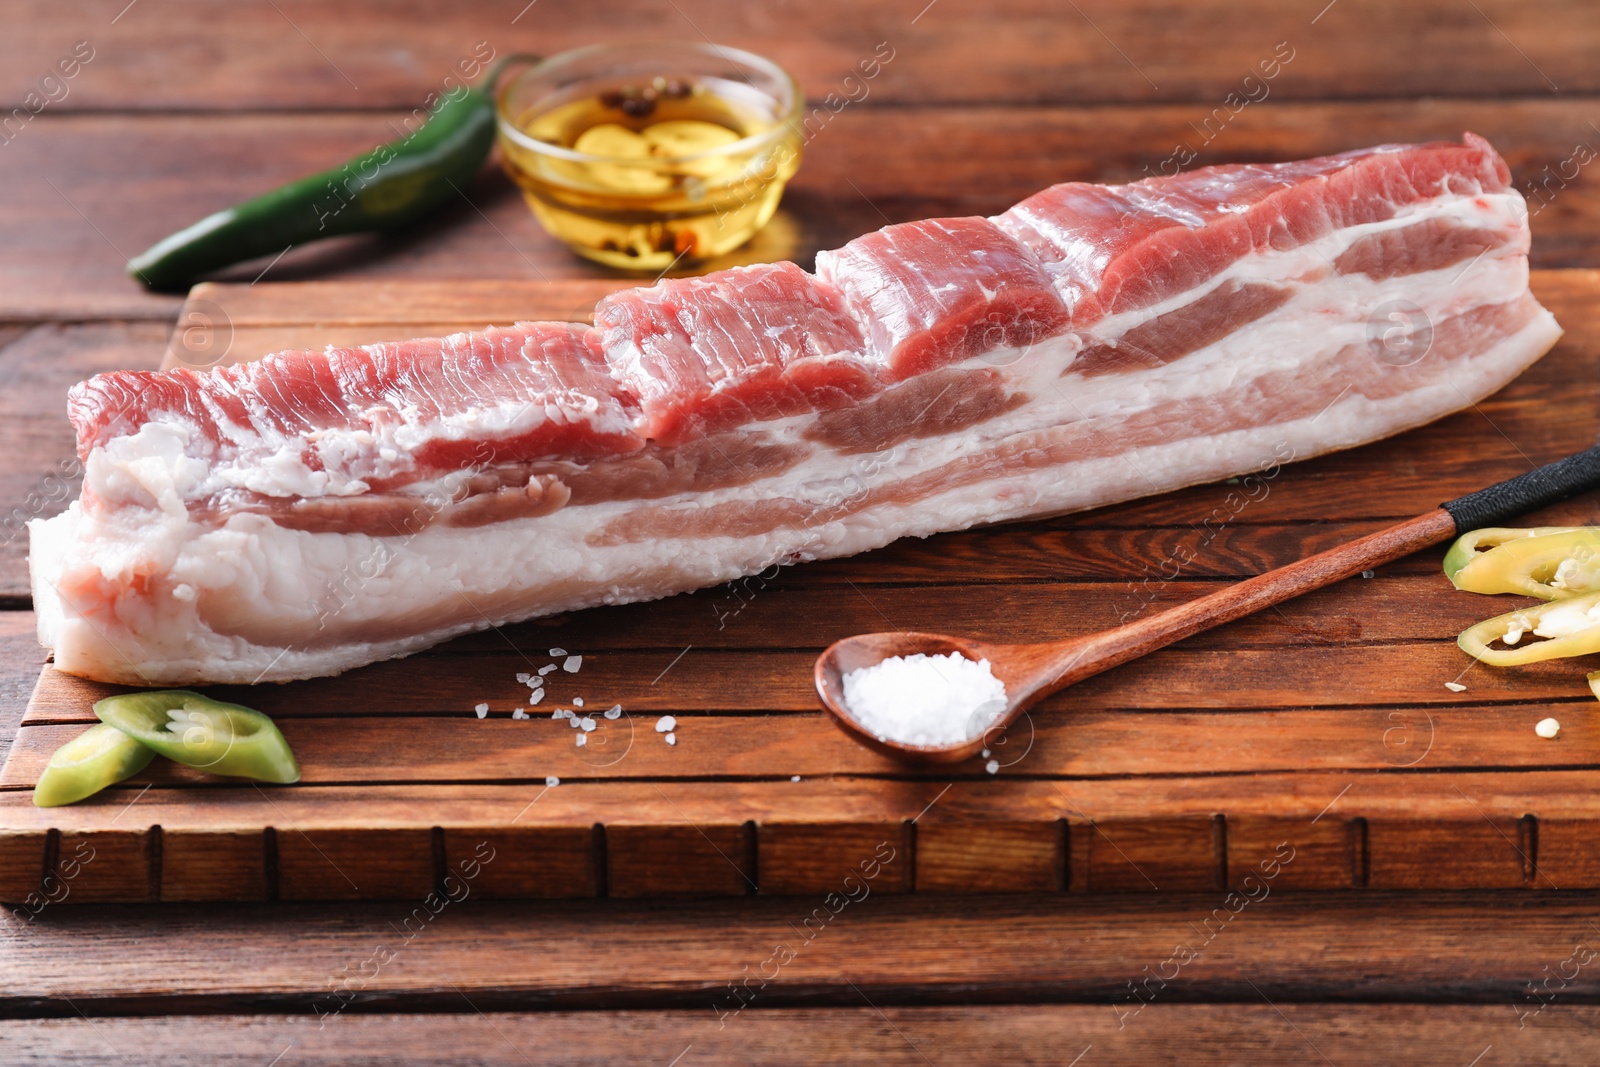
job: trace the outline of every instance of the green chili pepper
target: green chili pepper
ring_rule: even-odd
[[[502,58],[479,85],[444,100],[425,123],[410,135],[368,152],[338,168],[300,180],[210,216],[160,241],[127,263],[128,272],[153,290],[184,289],[202,275],[243,261],[335,235],[388,230],[415,222],[454,196],[480,169],[495,139],[496,115],[492,95],[495,81],[508,63],[536,61],[536,57],[517,54]]]
[[[1549,601],[1492,618],[1467,629],[1458,638],[1458,645],[1470,655],[1493,666],[1507,666],[1600,652],[1600,592],[1583,596]],[[1523,642],[1528,634],[1539,639]],[[1492,647],[1498,641],[1500,648]]]
[[[1444,571],[1457,588],[1478,593],[1519,593],[1554,601],[1600,590],[1600,527],[1549,527],[1528,529],[1487,529],[1471,531],[1459,538],[1445,555]]]
[[[279,783],[292,783],[300,778],[300,769],[284,737],[268,716],[243,706],[217,701],[188,690],[129,693],[101,700],[94,705],[95,715],[159,754],[202,771]]]
[[[34,790],[33,800],[38,807],[52,807],[75,803],[143,770],[155,756],[155,752],[112,726],[100,722],[59,747],[52,755]]]

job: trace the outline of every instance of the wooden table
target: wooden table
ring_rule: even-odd
[[[109,0],[103,3],[7,3],[0,43],[8,119],[0,139],[0,500],[8,501],[0,563],[0,742],[8,745],[45,654],[33,644],[20,520],[56,510],[75,489],[62,393],[90,372],[159,363],[179,302],[143,293],[121,277],[121,261],[171,229],[278,181],[313,171],[379,141],[482,40],[499,51],[556,49],[618,36],[710,37],[770,55],[793,70],[825,113],[779,219],[731,261],[809,257],[886,222],[938,214],[988,213],[1060,179],[1124,180],[1157,170],[1184,143],[1198,161],[1293,158],[1375,142],[1484,133],[1505,153],[1532,203],[1536,267],[1600,265],[1600,191],[1587,166],[1600,142],[1600,10],[1580,2],[1471,0],[1156,3],[927,0],[876,5],[515,1],[466,9],[358,2],[326,7],[280,0],[220,9],[194,0]],[[848,907],[780,967],[770,962],[816,902],[787,896],[635,903],[613,899],[453,904],[415,933],[399,903],[51,907],[32,918],[0,914],[0,1062],[353,1063],[1073,1062],[1084,1064],[1280,1062],[1471,1064],[1597,1061],[1599,907],[1593,891],[1279,892],[1249,906],[1191,962],[1172,954],[1218,906],[1219,895],[874,896]],[[487,170],[459,204],[420,229],[385,239],[354,238],[232,271],[233,281],[334,277],[562,278],[598,275],[540,234],[507,182]],[[886,42],[894,57],[867,82],[844,80]],[[37,83],[75,50],[81,62],[70,81]],[[828,93],[858,97],[834,113]]]

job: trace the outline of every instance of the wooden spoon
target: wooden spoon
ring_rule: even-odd
[[[1187,637],[1442,542],[1468,530],[1497,525],[1526,512],[1600,485],[1600,450],[1598,446],[1462,498],[1374,534],[1240,582],[1190,602],[1106,631],[1058,641],[1029,644],[1003,644],[922,632],[888,632],[859,635],[835,642],[818,659],[813,673],[823,707],[849,736],[879,752],[914,764],[944,764],[969,759],[1029,707],[1058,690]],[[944,746],[914,745],[875,735],[860,724],[844,701],[842,676],[890,657],[953,652],[972,660],[986,659],[1005,689],[1006,706],[990,727],[978,736]]]

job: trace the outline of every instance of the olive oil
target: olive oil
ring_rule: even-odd
[[[522,137],[501,136],[502,160],[507,173],[517,182],[542,225],[582,255],[624,269],[656,271],[716,256],[738,247],[769,220],[800,159],[800,130],[775,113],[774,102],[746,83],[706,77],[693,79],[658,77],[644,83],[591,86],[575,98],[543,102],[506,117]]]

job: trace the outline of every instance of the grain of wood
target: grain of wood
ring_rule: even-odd
[[[335,164],[392,136],[396,113],[115,117],[45,113],[0,156],[0,178],[12,193],[0,207],[0,225],[28,255],[0,259],[0,319],[171,318],[178,301],[143,293],[123,272],[124,259],[198,217]],[[940,215],[993,214],[1049,185],[1068,180],[1123,182],[1157,172],[1179,143],[1202,144],[1194,129],[1214,105],[1185,103],[1093,107],[947,107],[936,111],[847,108],[814,141],[777,217],[750,244],[709,266],[791,259],[810,266],[815,254],[889,223]],[[1581,266],[1600,262],[1600,195],[1586,170],[1568,179],[1575,143],[1592,135],[1586,101],[1554,97],[1485,102],[1450,100],[1272,104],[1244,110],[1199,153],[1196,164],[1294,160],[1389,141],[1457,139],[1465,128],[1484,134],[1506,154],[1519,189],[1545,182],[1532,221],[1535,266]],[[238,282],[281,281],[307,278],[538,279],[611,277],[574,256],[538,227],[515,188],[499,173],[486,169],[456,203],[424,223],[394,235],[339,238],[237,267],[223,276]],[[1110,124],[1119,130],[1114,149],[1104,134]]]
[[[1080,1002],[1116,1027],[1118,1012],[1139,1007],[1126,986],[1171,958],[1178,944],[1204,950],[1125,1027],[1135,1034],[1157,1008],[1183,999],[1259,1004],[1263,992],[1291,1017],[1304,1000],[1439,1002],[1476,1002],[1502,1016],[1514,1035],[1529,982],[1573,955],[1575,943],[1594,944],[1592,896],[1575,894],[1378,892],[1270,893],[1207,930],[1202,922],[1228,899],[1222,890],[1195,894],[1086,898],[1034,894],[982,898],[873,894],[846,906],[809,939],[801,925],[823,896],[658,902],[607,901],[558,906],[466,900],[448,905],[413,938],[395,930],[421,900],[375,905],[245,905],[205,909],[150,906],[47,908],[32,923],[5,922],[8,980],[0,990],[0,1009],[9,1017],[32,1015],[176,1014],[266,1010],[310,1019],[339,1005],[327,992],[348,974],[361,1001],[327,1023],[331,1031],[365,1010],[509,1010],[678,1006],[700,1014],[711,1031],[734,1002],[726,984],[757,973],[778,944],[796,954],[727,1028],[734,1033],[762,1009],[825,1004],[844,1006],[956,1003]],[[1593,968],[1581,968],[1552,1007],[1529,1020],[1524,1039],[1600,995]],[[383,947],[398,955],[387,966],[360,968]]]
[[[744,1066],[753,1064],[826,1065],[855,1061],[891,1067],[924,1067],[931,1062],[1061,1065],[1080,1052],[1106,1067],[1138,1067],[1165,1062],[1207,1067],[1325,1055],[1332,1063],[1457,1067],[1488,1049],[1512,1050],[1520,1062],[1585,1067],[1600,1056],[1600,1007],[1563,1003],[1519,1028],[1518,1005],[1256,1003],[1152,1004],[1119,1029],[1118,1016],[1102,1004],[1042,1004],[875,1008],[870,1006],[749,1010],[720,1030],[704,1011],[473,1012],[464,1004],[451,1009],[461,1014],[346,1014],[330,1024],[283,1015],[35,1020],[0,1022],[0,1036],[15,1067],[54,1067],[65,1060],[87,1067],[157,1059],[171,1067],[259,1067],[287,1049],[305,1067],[384,1067],[400,1059],[416,1067],[440,1067],[467,1062],[492,1067],[524,1067],[528,1062],[575,1067],[633,1062],[646,1055],[665,1063],[676,1053],[691,1052],[694,1064]]]
[[[1305,771],[1432,771],[1507,768],[1535,770],[1551,765],[1551,743],[1536,736],[1531,725],[1547,715],[1565,718],[1559,760],[1565,766],[1600,767],[1600,728],[1587,722],[1588,694],[1563,704],[1202,711],[1068,708],[1035,714],[992,748],[1008,772],[1047,777],[1112,777],[1159,774],[1233,774]],[[774,781],[839,774],[940,779],[949,774],[983,776],[983,757],[942,769],[910,770],[849,740],[818,711],[771,717],[733,714],[695,718],[677,747],[666,746],[645,726],[621,719],[578,749],[564,723],[546,720],[514,721],[502,710],[486,722],[462,712],[451,718],[284,719],[280,725],[302,764],[305,785],[380,783],[511,782],[550,773],[565,780],[696,780],[721,777],[760,778]],[[31,789],[55,749],[87,728],[82,725],[23,726],[0,788]],[[129,781],[128,787],[214,784],[215,777],[160,760]],[[428,737],[428,760],[398,761],[394,749],[397,730]]]
[[[501,53],[528,49],[546,54],[614,38],[711,40],[767,54],[793,71],[814,100],[832,92],[861,102],[855,106],[959,104],[975,101],[1076,104],[1102,101],[1193,100],[1236,109],[1241,99],[1535,95],[1595,92],[1600,82],[1579,57],[1600,47],[1600,33],[1587,7],[1573,0],[1484,0],[1475,7],[1442,0],[1396,5],[1374,0],[1343,0],[1331,11],[1252,0],[1193,6],[1089,0],[1065,7],[1024,0],[990,4],[966,0],[896,0],[866,9],[840,1],[752,9],[713,0],[592,4],[563,0],[480,8],[430,3],[397,7],[371,0],[330,9],[305,0],[218,12],[196,0],[147,5],[116,20],[96,4],[35,2],[9,4],[14,33],[6,35],[0,63],[19,75],[6,90],[7,109],[81,37],[92,41],[96,54],[56,106],[64,110],[413,108],[442,87],[480,40]],[[891,58],[863,86],[861,62],[875,55]],[[1289,61],[1263,82],[1261,64],[1276,55]]]
[[[1068,822],[1064,882],[1072,894],[1190,891],[1228,886],[1244,869],[1260,869],[1269,843],[1280,863],[1297,863],[1291,885],[1463,889],[1487,884],[1551,890],[1600,886],[1598,771],[1496,771],[1413,775],[1310,772],[1200,777],[1035,780],[954,778],[946,783],[840,778],[792,782],[568,782],[553,790],[537,785],[310,786],[253,792],[224,788],[114,790],[69,809],[35,809],[22,792],[0,793],[0,844],[10,870],[5,888],[15,901],[64,881],[74,901],[156,899],[170,880],[189,898],[222,895],[236,884],[189,860],[180,877],[166,878],[160,841],[169,833],[186,834],[189,857],[206,848],[209,833],[219,848],[238,849],[250,826],[274,860],[264,895],[284,899],[394,899],[425,892],[490,829],[553,832],[501,840],[511,860],[496,895],[582,896],[608,892],[600,882],[570,875],[587,867],[617,878],[620,895],[827,893],[866,878],[877,892],[949,891],[956,861],[950,845],[981,855],[985,827],[997,824],[996,863],[980,881],[989,889],[1037,889],[1039,864],[1005,858],[1022,837],[1039,844]],[[924,884],[916,876],[917,823],[937,806],[930,833],[947,835]],[[608,832],[580,833],[609,822],[623,830],[617,857],[609,858]],[[1229,818],[1259,829],[1230,844]],[[1314,827],[1326,817],[1344,825],[1344,839]],[[1541,820],[1561,829],[1540,844]],[[726,822],[730,810],[748,817],[739,827]],[[1263,841],[1263,819],[1282,840]],[[253,881],[244,897],[260,897]]]

